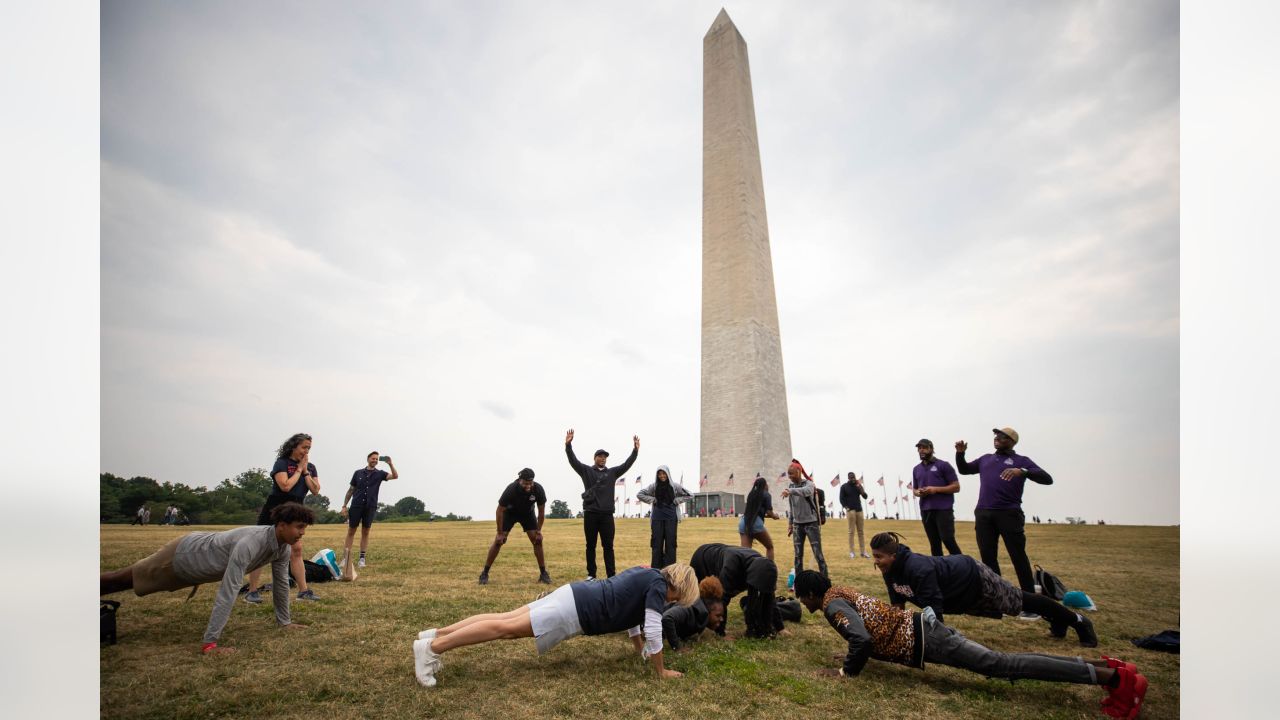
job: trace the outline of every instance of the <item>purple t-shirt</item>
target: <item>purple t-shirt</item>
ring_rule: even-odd
[[[1014,453],[1004,454],[993,453],[984,455],[974,461],[959,465],[962,474],[975,474],[974,467],[980,476],[980,491],[976,509],[1001,510],[1005,509],[1020,510],[1023,491],[1026,480],[1021,474],[1012,480],[1006,481],[999,477],[1003,471],[1010,468],[1032,470],[1040,469],[1031,459]]]
[[[949,485],[957,481],[957,476],[953,467],[948,463],[935,457],[931,462],[927,463],[922,462],[913,468],[912,489],[918,489],[926,487],[941,487]],[[954,494],[948,493],[938,493],[919,499],[919,507],[921,511],[952,510],[954,505]]]

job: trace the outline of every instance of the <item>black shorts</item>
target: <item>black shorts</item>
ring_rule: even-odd
[[[371,527],[376,515],[376,507],[353,506],[348,510],[348,523],[350,528],[355,528],[358,524],[362,524],[366,528]]]
[[[502,532],[509,532],[518,522],[525,532],[533,532],[538,530],[537,519],[531,514],[516,514],[509,513],[504,514]]]

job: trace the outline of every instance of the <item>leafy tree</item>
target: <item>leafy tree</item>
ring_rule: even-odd
[[[406,496],[395,503],[395,509],[398,515],[405,516],[417,516],[425,513],[425,506],[424,502],[412,496]]]
[[[309,494],[304,498],[304,505],[311,508],[316,511],[330,510],[330,501],[327,496],[320,494]]]
[[[396,516],[397,513],[394,507],[385,503],[379,502],[375,515],[375,520],[385,520]]]
[[[569,505],[564,500],[552,500],[549,517],[553,519],[568,519],[572,517],[571,511]]]

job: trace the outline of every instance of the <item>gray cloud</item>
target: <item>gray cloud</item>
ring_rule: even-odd
[[[585,445],[624,450],[634,432],[644,439],[637,473],[661,463],[698,478],[701,141],[701,38],[721,6],[703,2],[626,9],[591,3],[283,4],[113,2],[102,10],[102,469],[206,485],[268,460],[278,441],[302,428],[313,434],[322,475],[360,465],[368,445],[393,453],[406,481],[394,491],[423,498],[432,510],[486,513],[492,501],[430,481],[473,471],[476,456],[537,469],[550,494],[575,504],[578,492],[558,444],[572,425]],[[1028,513],[1170,523],[1178,520],[1179,7],[1166,2],[950,5],[915,2],[729,8],[749,45],[795,450],[812,467],[909,476],[917,437],[984,444],[989,427],[1011,423],[1025,434],[1027,452],[1063,481],[1027,494]],[[966,485],[957,507],[963,517],[977,493]],[[208,458],[194,464],[185,449],[195,443]]]

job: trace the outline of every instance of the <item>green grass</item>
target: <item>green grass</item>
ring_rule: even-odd
[[[513,535],[494,566],[488,587],[474,584],[495,528],[492,522],[374,525],[369,563],[356,582],[317,584],[322,603],[293,604],[294,619],[311,627],[296,634],[275,629],[270,599],[258,607],[238,602],[220,643],[238,648],[234,656],[202,657],[198,648],[216,589],[205,585],[189,603],[185,591],[139,597],[120,593],[119,644],[102,648],[100,658],[101,715],[108,718],[308,717],[450,717],[469,718],[626,717],[685,718],[735,717],[1018,718],[1097,718],[1103,692],[1095,687],[1023,681],[1013,684],[934,665],[924,672],[873,661],[858,679],[842,680],[818,676],[844,644],[819,615],[806,615],[790,637],[773,640],[702,641],[688,654],[667,654],[668,666],[686,673],[682,680],[658,681],[633,651],[625,635],[574,638],[539,658],[530,639],[492,643],[449,652],[436,689],[421,688],[414,679],[410,645],[419,629],[449,624],[473,613],[511,610],[541,593],[531,549],[524,537]],[[1027,528],[1031,559],[1058,574],[1070,588],[1086,590],[1101,609],[1091,615],[1101,642],[1095,651],[1048,636],[1047,624],[948,616],[948,622],[978,642],[1000,650],[1091,656],[1117,655],[1138,663],[1151,682],[1143,718],[1176,718],[1179,712],[1179,656],[1136,649],[1128,640],[1179,625],[1179,537],[1177,528],[1040,525]],[[175,536],[196,528],[102,526],[101,568],[114,569],[142,558]],[[557,586],[585,576],[581,520],[548,521],[546,527],[547,564]],[[843,520],[832,520],[824,529],[824,543],[833,580],[885,598],[884,586],[870,561],[848,558]],[[701,542],[737,542],[734,519],[691,519],[679,525],[679,557],[684,562]],[[619,569],[649,562],[648,520],[619,520],[616,547]],[[324,546],[341,553],[345,527],[317,525],[304,540],[307,558]],[[911,521],[868,521],[868,533],[896,529],[918,550],[928,548],[919,525]],[[958,540],[965,551],[976,555],[972,523],[957,523]],[[782,576],[790,566],[791,546],[780,536],[777,557]],[[742,634],[742,619],[735,602],[730,617],[730,634]],[[1013,570],[1002,551],[1002,567],[1009,576]],[[782,537],[782,523],[772,522],[769,528]]]

